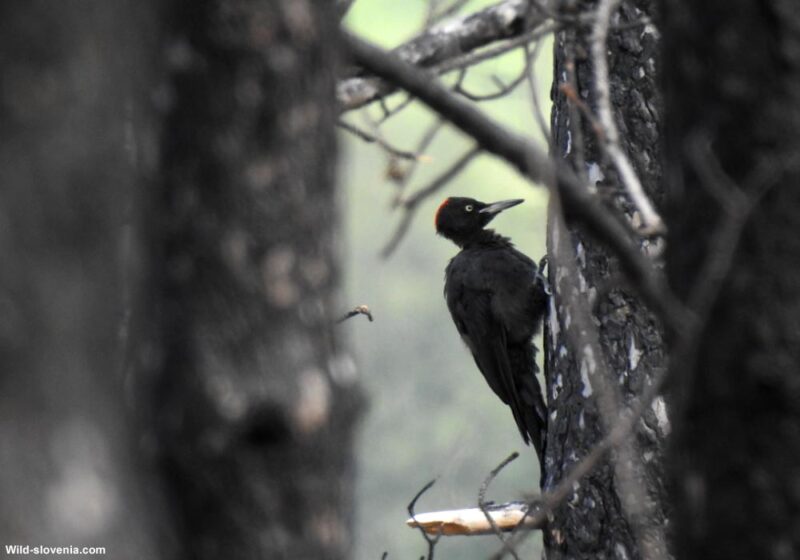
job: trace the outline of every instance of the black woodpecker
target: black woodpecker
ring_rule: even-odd
[[[542,463],[546,434],[547,411],[536,375],[535,349],[532,340],[546,311],[548,297],[545,282],[533,261],[514,247],[510,240],[484,227],[501,212],[524,201],[517,199],[488,204],[470,198],[450,197],[441,204],[435,216],[435,225],[438,234],[454,242],[461,250],[446,267],[444,292],[447,305],[457,329],[490,387],[510,409],[525,443],[532,443]]]

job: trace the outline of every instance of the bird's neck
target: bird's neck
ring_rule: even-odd
[[[498,234],[494,230],[488,229],[482,229],[469,236],[464,238],[458,244],[462,249],[466,249],[484,247],[500,247],[511,246],[511,243],[509,239]]]

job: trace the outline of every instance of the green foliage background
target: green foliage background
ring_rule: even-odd
[[[400,212],[390,207],[398,188],[387,177],[388,157],[381,149],[341,132],[340,182],[344,196],[342,202],[346,224],[346,305],[369,304],[376,318],[373,324],[358,316],[346,324],[370,403],[359,437],[356,535],[358,560],[377,560],[387,550],[390,559],[413,560],[427,551],[420,536],[405,526],[407,503],[428,480],[439,476],[436,486],[419,501],[418,511],[476,506],[478,489],[489,471],[516,449],[523,454],[493,483],[488,496],[499,503],[537,491],[538,467],[533,450],[523,445],[509,411],[490,391],[453,327],[442,296],[444,268],[457,247],[435,235],[432,221],[437,205],[448,195],[470,196],[486,201],[520,197],[527,201],[495,220],[493,227],[513,239],[519,248],[536,260],[544,253],[546,193],[542,188],[532,186],[504,164],[491,156],[480,156],[442,192],[421,205],[409,233],[392,256],[385,260],[378,255],[399,222]],[[419,32],[424,22],[427,0],[356,0],[344,23],[357,34],[391,49]],[[544,145],[544,139],[532,117],[530,93],[525,83],[507,97],[479,105],[496,120]],[[409,194],[428,183],[470,147],[472,142],[448,127],[425,153],[432,159],[422,163],[404,193]],[[396,146],[412,151],[434,116],[416,102],[382,127],[387,139]],[[465,84],[473,94],[496,91],[490,76],[495,74],[508,84],[524,67],[522,52],[517,50],[470,70]],[[437,558],[479,559],[488,557],[499,546],[495,536],[443,539],[437,550]],[[543,109],[549,116],[552,52],[549,44],[543,48],[534,68]],[[369,126],[356,111],[344,119],[368,131]],[[469,13],[493,2],[472,1],[461,12]],[[523,552],[530,557],[541,544],[536,536]],[[388,100],[391,106],[405,99],[399,93]],[[372,116],[380,116],[380,107],[370,107]]]

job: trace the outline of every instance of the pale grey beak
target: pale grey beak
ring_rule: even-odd
[[[513,200],[508,200],[496,202],[490,204],[484,208],[479,211],[479,213],[485,213],[495,215],[503,211],[504,210],[517,205],[525,201],[523,199],[511,199]]]

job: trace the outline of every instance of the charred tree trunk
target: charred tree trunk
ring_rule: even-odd
[[[167,110],[162,155],[164,193],[156,205],[155,263],[165,263],[154,275],[164,300],[160,318],[164,345],[157,406],[159,450],[188,558],[345,558],[350,553],[353,470],[352,434],[360,402],[352,362],[335,330],[338,214],[334,187],[335,141],[334,73],[337,60],[337,18],[333,3],[309,3],[284,0],[257,2],[179,1],[170,20],[165,59],[169,64],[169,86],[162,99]]]
[[[800,496],[797,471],[800,452],[800,247],[796,233],[800,224],[800,85],[800,15],[794,2],[663,1],[667,162],[670,237],[667,262],[672,285],[704,322],[691,358],[675,364],[676,405],[675,436],[670,452],[675,490],[674,547],[679,558],[796,558],[800,553]]]
[[[72,3],[14,2],[0,7],[0,186],[0,364],[0,542],[5,545],[104,547],[109,558],[131,559],[169,557],[171,550],[153,536],[170,525],[153,497],[153,479],[143,473],[136,430],[125,405],[122,362],[124,334],[121,330],[125,284],[138,293],[137,278],[123,271],[131,240],[126,224],[140,209],[139,156],[142,138],[153,148],[154,136],[142,130],[140,118],[150,86],[148,66],[155,57],[155,16],[152,2],[95,2],[89,12]]]
[[[343,558],[349,554],[352,489],[352,430],[361,403],[352,363],[335,331],[337,203],[334,194],[334,75],[337,19],[333,6],[286,1],[233,2],[168,3],[93,3],[91,8],[29,1],[0,9],[2,86],[0,94],[0,239],[4,261],[0,271],[0,360],[3,366],[0,396],[0,541],[5,545],[104,546],[109,557]],[[168,80],[156,88],[159,63],[167,63]],[[161,159],[153,125],[163,118]],[[136,343],[125,353],[128,326],[136,333]],[[170,35],[165,49],[159,53],[162,29]]]
[[[629,406],[667,365],[660,326],[632,291],[620,285],[621,274],[617,261],[592,239],[562,221],[558,200],[552,200],[547,250],[551,257],[550,280],[553,292],[550,320],[545,329],[546,372],[550,415],[544,489],[551,488],[601,440],[624,405]],[[665,552],[665,517],[663,473],[660,462],[669,425],[663,398],[658,398],[639,424],[635,435],[580,483],[569,501],[557,509],[543,535],[548,558],[637,558]],[[658,138],[660,103],[656,72],[658,33],[652,25],[631,27],[624,24],[655,15],[655,0],[621,2],[608,37],[608,54],[611,100],[624,149],[649,195],[657,200],[661,196]],[[634,221],[639,219],[623,191],[615,168],[606,160],[595,129],[568,96],[577,96],[596,114],[597,98],[588,27],[575,27],[556,34],[552,124],[554,156],[565,159],[604,199],[611,210]],[[593,2],[570,3],[573,10],[590,11],[596,6]],[[655,249],[654,243],[645,241],[643,251]]]

